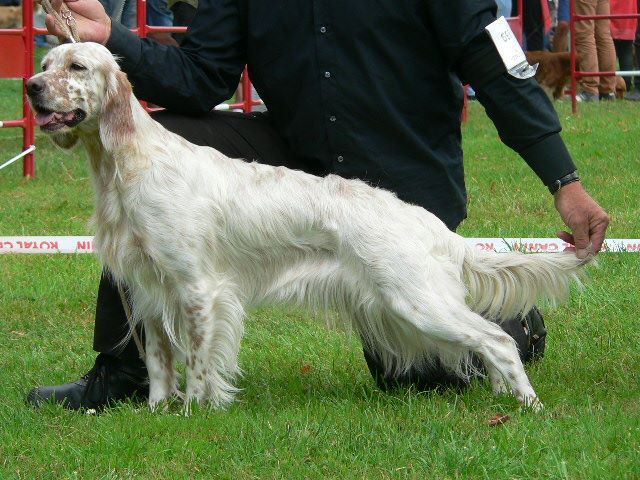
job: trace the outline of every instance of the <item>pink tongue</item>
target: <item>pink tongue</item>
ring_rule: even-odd
[[[72,121],[75,117],[75,113],[72,111],[64,113],[61,114],[61,120],[65,122]]]
[[[73,111],[64,113],[54,112],[45,114],[41,113],[37,114],[35,118],[36,120],[36,124],[40,126],[48,124],[53,122],[58,123],[65,122],[73,120],[75,115]]]
[[[35,117],[36,123],[39,127],[40,126],[50,123],[53,119],[55,113],[51,112],[53,113],[44,114],[38,113]]]

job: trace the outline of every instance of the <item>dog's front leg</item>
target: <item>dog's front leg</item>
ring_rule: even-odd
[[[210,302],[203,299],[192,299],[183,309],[183,317],[186,328],[186,394],[184,404],[184,414],[189,416],[192,402],[200,403],[205,397],[207,390],[207,381],[210,367],[209,362],[211,343],[213,332],[213,319]]]
[[[155,410],[159,403],[167,399],[173,394],[177,392],[177,377],[174,365],[173,353],[170,341],[163,329],[160,319],[152,319],[144,322],[146,351],[146,363],[150,382],[149,397],[148,403],[151,409]]]

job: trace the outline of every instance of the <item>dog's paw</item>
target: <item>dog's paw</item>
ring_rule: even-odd
[[[495,396],[509,394],[509,389],[502,376],[498,377],[492,377],[490,378],[492,390]]]
[[[182,407],[185,397],[184,393],[178,390],[176,390],[167,397],[157,398],[149,397],[148,404],[151,412],[157,412],[166,413],[172,411],[176,412],[177,405],[181,405],[179,406]]]
[[[540,413],[544,410],[544,406],[537,396],[531,397],[529,396],[524,398],[522,402],[522,409],[529,410],[535,413]]]

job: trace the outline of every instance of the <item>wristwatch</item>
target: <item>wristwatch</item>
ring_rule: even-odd
[[[547,186],[551,194],[554,194],[560,190],[564,186],[569,184],[581,180],[576,170],[556,180]]]

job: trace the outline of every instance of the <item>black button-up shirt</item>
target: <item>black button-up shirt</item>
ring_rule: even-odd
[[[460,78],[472,84],[505,143],[519,152],[546,184],[576,169],[559,136],[560,124],[551,103],[534,81],[515,80],[506,73],[483,27],[495,19],[495,2],[491,0],[200,0],[198,12],[180,49],[141,40],[115,22],[107,48],[123,57],[122,68],[127,72],[138,97],[186,114],[205,112],[232,95],[245,64],[249,66],[251,79],[265,104],[276,127],[296,156],[318,163],[323,171],[359,178],[396,192],[401,199],[427,208],[453,228],[465,217],[466,201],[463,173],[460,122],[463,95]]]

